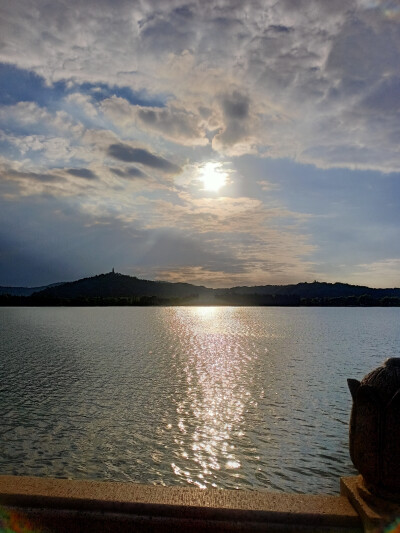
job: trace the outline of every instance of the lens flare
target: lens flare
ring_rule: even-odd
[[[0,533],[41,533],[41,530],[36,528],[34,523],[29,519],[25,513],[4,507],[0,507]]]

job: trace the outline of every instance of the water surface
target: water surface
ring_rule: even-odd
[[[347,377],[360,378],[388,357],[398,355],[400,309],[370,308],[289,308],[201,307],[117,308],[0,308],[1,345],[0,350],[0,474],[9,474],[95,479],[203,487],[236,488],[335,494],[339,489],[339,476],[354,474],[348,454],[348,423],[351,401],[346,382]]]

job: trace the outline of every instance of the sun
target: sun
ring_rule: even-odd
[[[200,180],[202,181],[204,186],[203,189],[207,191],[219,191],[227,182],[228,174],[222,168],[222,163],[209,162],[201,167],[199,175]]]

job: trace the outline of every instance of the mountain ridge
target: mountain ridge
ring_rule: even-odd
[[[363,297],[375,300],[386,298],[400,298],[400,288],[373,288],[338,282],[334,283],[324,282],[302,282],[297,284],[277,285],[236,286],[230,288],[214,289],[182,282],[155,281],[142,279],[112,271],[105,274],[101,274],[69,282],[61,282],[42,287],[33,288],[21,287],[0,287],[0,295],[31,297],[37,300],[92,298],[136,298],[147,297],[165,300],[177,298],[200,303],[212,303],[219,304],[238,303],[242,305],[299,305],[305,298],[311,305],[313,300],[357,298]],[[346,302],[351,305],[351,301]]]

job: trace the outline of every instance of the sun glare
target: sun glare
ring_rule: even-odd
[[[199,306],[193,308],[198,317],[207,318],[211,318],[216,314],[217,308],[213,306]]]
[[[227,182],[228,173],[225,172],[222,168],[222,163],[207,162],[200,170],[200,179],[203,183],[205,191],[219,191]]]

